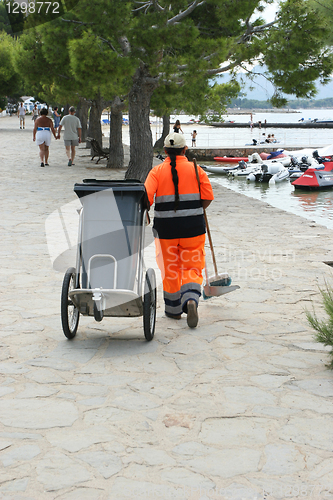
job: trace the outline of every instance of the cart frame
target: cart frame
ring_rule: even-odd
[[[144,209],[141,220],[142,224],[137,252],[129,255],[131,257],[137,253],[137,261],[135,267],[135,271],[133,275],[133,289],[117,288],[118,274],[118,260],[113,254],[97,253],[90,256],[88,260],[86,274],[86,288],[81,288],[83,267],[83,222],[84,206],[79,209],[78,243],[76,257],[76,268],[71,267],[66,271],[63,282],[61,301],[61,317],[64,334],[69,339],[73,339],[77,332],[80,314],[87,316],[93,316],[98,323],[105,317],[132,317],[143,316],[144,333],[146,340],[151,340],[154,336],[156,320],[156,278],[154,270],[151,268],[146,271],[144,281],[144,262],[143,258],[144,250],[145,228],[150,222],[147,209]],[[108,288],[98,287],[91,287],[92,265],[97,259],[113,262],[113,286]],[[99,186],[105,181],[88,180],[83,182]],[[105,184],[106,188],[98,190],[105,192],[109,188],[113,193],[112,186]],[[118,184],[123,182],[125,192],[126,181],[113,181]],[[131,181],[136,183],[142,189],[142,184],[137,181]],[[126,228],[124,224],[123,229],[126,234]]]

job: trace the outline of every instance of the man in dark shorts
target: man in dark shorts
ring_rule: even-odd
[[[68,159],[68,166],[74,165],[75,151],[75,147],[81,143],[81,136],[82,126],[79,118],[75,114],[75,109],[73,106],[69,108],[69,114],[63,117],[61,121],[59,126],[57,139],[60,139],[60,133],[63,126],[65,128],[64,135],[64,142]]]

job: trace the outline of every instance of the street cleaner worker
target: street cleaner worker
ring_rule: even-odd
[[[165,138],[164,149],[167,156],[164,162],[154,167],[150,172],[145,182],[146,189],[150,206],[155,202],[154,219],[153,229],[155,240],[157,263],[162,275],[165,307],[165,315],[170,318],[181,319],[181,313],[187,313],[187,323],[190,328],[196,328],[198,321],[198,306],[203,278],[202,271],[205,265],[205,256],[204,247],[206,230],[203,212],[203,208],[207,208],[214,198],[213,191],[208,177],[201,167],[198,167],[200,190],[193,162],[188,161],[185,154],[187,148],[184,136],[178,133],[171,133]]]

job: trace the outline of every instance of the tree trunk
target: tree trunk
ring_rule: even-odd
[[[122,111],[126,105],[124,103],[118,96],[114,98],[111,104],[110,131],[110,139],[109,144],[110,152],[107,167],[112,168],[118,169],[124,167],[124,152],[122,140]]]
[[[76,110],[76,116],[80,119],[82,127],[81,134],[81,141],[86,142],[88,117],[89,103],[86,99],[82,98],[81,97]]]
[[[138,69],[133,79],[133,84],[129,94],[129,111],[130,145],[130,162],[125,176],[126,178],[137,179],[144,182],[152,166],[153,156],[153,149],[152,136],[149,118],[151,97],[158,84],[158,79],[150,76],[147,67],[142,65]]]
[[[70,114],[69,113],[69,107],[70,107],[69,103],[66,103],[65,107],[64,105],[63,116]]]
[[[102,138],[101,117],[104,106],[104,101],[102,97],[98,97],[92,101],[89,118],[89,123],[88,132],[87,136],[96,139],[102,148]]]
[[[163,150],[164,145],[164,141],[170,131],[170,115],[163,115],[163,128],[161,137],[155,142],[154,146],[154,150]]]

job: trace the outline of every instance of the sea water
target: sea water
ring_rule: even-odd
[[[272,206],[298,215],[325,226],[330,229],[333,229],[333,190],[317,191],[310,191],[296,190],[289,180],[285,180],[279,183],[272,185],[250,182],[244,178],[232,177],[212,174],[208,173],[211,183],[215,182],[227,188],[252,198],[264,201]]]
[[[252,139],[263,139],[263,133],[273,133],[278,141],[274,146],[286,150],[292,150],[296,148],[318,148],[333,144],[333,129],[293,129],[269,128],[265,130],[264,125],[265,119],[269,123],[296,123],[303,118],[305,122],[314,119],[333,119],[333,109],[308,109],[295,112],[264,112],[252,113],[253,123],[262,121],[262,129],[254,128],[241,128],[227,129],[198,124],[194,121],[199,117],[184,115],[171,115],[171,131],[176,119],[180,120],[188,147],[191,147],[191,132],[197,131],[197,141],[196,145],[197,149],[236,147],[244,147],[246,143],[252,143]],[[255,183],[249,183],[243,178],[232,179],[228,177],[209,174],[211,180],[240,193],[266,202],[271,205],[314,221],[333,230],[333,190],[319,191],[298,191],[286,180],[271,186]],[[160,137],[162,130],[162,120],[151,116],[151,126],[153,142]],[[231,114],[223,116],[225,120],[243,123],[249,123],[251,118],[250,114]],[[123,129],[123,139],[125,144],[129,144],[129,129],[126,125]],[[211,165],[216,163],[211,161]]]
[[[198,134],[196,144],[196,148],[210,148],[243,147],[247,144],[252,144],[254,139],[259,143],[264,141],[268,134],[274,134],[278,147],[284,148],[303,147],[311,147],[316,148],[325,146],[333,143],[333,129],[302,129],[302,123],[299,121],[309,122],[314,119],[333,119],[333,110],[322,109],[316,110],[298,110],[295,112],[264,112],[252,113],[252,118],[253,123],[261,122],[261,128],[255,127],[251,128],[221,128],[194,123],[190,125],[187,124],[191,119],[196,121],[197,117],[185,115],[181,116],[171,116],[171,122],[173,126],[176,119],[180,119],[188,146],[191,146],[191,133],[195,128]],[[251,119],[251,113],[247,114],[229,114],[224,116],[224,121],[232,121],[238,123],[250,123]],[[300,123],[300,128],[287,129],[278,127],[278,123]],[[157,130],[159,124],[157,119],[151,124],[153,135]],[[269,123],[277,123],[276,127],[265,128],[265,120]]]
[[[333,129],[295,129],[269,128],[265,130],[264,125],[265,119],[269,123],[296,123],[303,118],[305,122],[315,119],[333,119],[333,110],[322,109],[318,110],[306,109],[295,112],[283,113],[276,112],[272,113],[267,112],[253,113],[252,117],[253,123],[261,121],[263,128],[243,129],[225,129],[221,128],[210,130],[214,127],[190,125],[191,130],[197,128],[197,148],[204,147],[206,137],[209,144],[207,147],[218,147],[243,146],[247,143],[251,143],[253,139],[262,140],[264,131],[266,135],[274,133],[279,142],[274,146],[287,150],[292,150],[294,146],[298,148],[318,148],[333,144]],[[230,178],[225,176],[209,174],[211,180],[235,191],[250,197],[264,201],[273,206],[301,216],[333,229],[333,190],[319,191],[306,191],[296,190],[288,180],[269,186],[265,184],[248,182],[243,178]],[[227,121],[233,121],[241,123],[250,123],[250,115],[229,114],[223,118]],[[188,132],[189,125],[183,126],[184,133]],[[216,165],[216,162],[211,162],[210,165]],[[190,119],[194,117],[185,117]],[[188,141],[188,145],[192,144]]]

